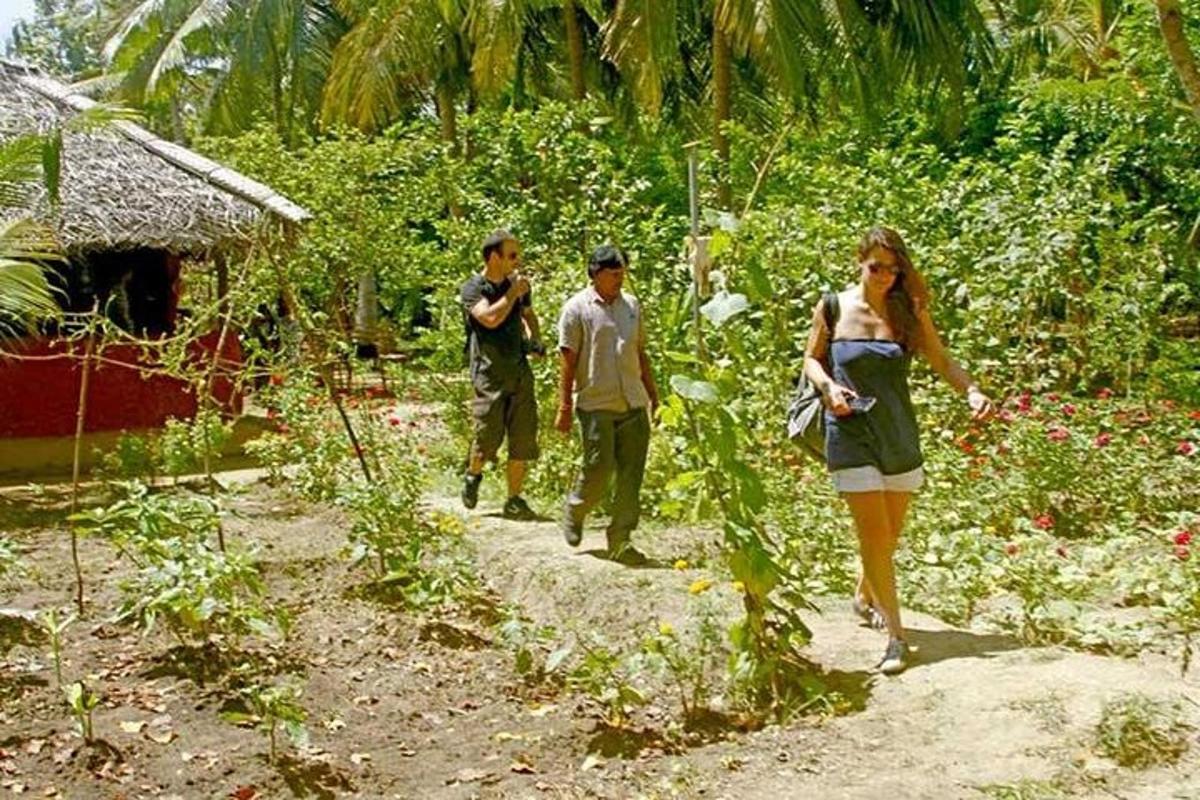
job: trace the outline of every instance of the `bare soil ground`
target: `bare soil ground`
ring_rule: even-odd
[[[226,665],[177,649],[164,633],[143,636],[107,621],[118,603],[117,581],[128,571],[106,544],[84,540],[81,551],[89,586],[87,616],[67,630],[63,669],[67,680],[82,679],[103,698],[94,720],[100,746],[84,747],[63,704],[46,642],[9,617],[0,634],[0,795],[77,798],[357,797],[372,798],[595,798],[660,797],[749,798],[1200,797],[1200,747],[1194,745],[1176,766],[1126,770],[1097,755],[1091,738],[1104,701],[1127,690],[1184,701],[1193,724],[1200,724],[1196,679],[1181,679],[1174,665],[1156,657],[1124,660],[1055,649],[1031,649],[1001,635],[955,629],[916,613],[906,617],[919,653],[913,669],[888,680],[869,671],[885,644],[878,633],[858,626],[844,598],[821,599],[822,613],[805,615],[815,635],[806,655],[848,699],[853,710],[840,715],[812,715],[751,731],[726,723],[699,737],[674,739],[664,736],[674,699],[656,696],[625,732],[604,727],[590,699],[549,683],[531,685],[522,679],[495,632],[500,604],[516,605],[532,621],[566,631],[598,631],[614,642],[632,642],[647,623],[686,624],[695,600],[687,586],[702,573],[670,567],[680,556],[694,563],[713,550],[709,532],[677,529],[639,533],[641,544],[662,565],[633,570],[600,558],[601,532],[589,529],[582,549],[570,551],[551,522],[517,523],[502,520],[490,503],[464,516],[478,571],[490,589],[488,600],[425,615],[366,599],[354,590],[364,579],[340,558],[346,522],[336,510],[304,503],[259,482],[230,498],[238,514],[226,523],[229,537],[258,542],[271,596],[295,613],[293,640],[280,649],[252,648],[243,658],[262,674],[302,676],[311,743],[269,764],[263,734],[225,722],[219,712],[237,706]],[[70,607],[73,587],[64,495],[12,489],[0,493],[0,527],[20,544],[31,574],[0,588],[0,606],[25,611]],[[732,621],[737,598],[720,585],[710,595]],[[461,514],[453,500],[434,497],[431,506]]]

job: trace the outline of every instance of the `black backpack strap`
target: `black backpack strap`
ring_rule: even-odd
[[[827,291],[822,294],[824,319],[831,341],[837,321],[840,317],[840,303],[837,293],[831,291]]]

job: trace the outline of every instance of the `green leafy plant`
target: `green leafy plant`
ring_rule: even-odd
[[[1138,769],[1177,762],[1188,749],[1191,729],[1184,721],[1180,705],[1176,702],[1155,699],[1141,694],[1129,693],[1120,695],[1105,704],[1096,731],[1096,745],[1099,752],[1122,766]]]
[[[521,616],[519,608],[507,606],[503,611],[505,616],[497,628],[498,640],[513,653],[515,670],[527,683],[535,685],[554,680],[561,680],[568,660],[573,652],[572,645],[561,643],[559,631],[551,625],[534,625]]]
[[[210,461],[218,460],[232,435],[232,423],[223,420],[218,413],[210,409],[201,409],[192,420],[169,419],[159,439],[158,448],[165,473],[177,478],[182,475],[200,470],[203,466],[206,452]]]
[[[62,687],[68,707],[76,721],[79,733],[89,745],[96,740],[93,723],[93,710],[99,705],[101,698],[82,681],[76,681],[66,686]]]
[[[145,437],[123,431],[111,448],[104,450],[95,450],[98,460],[96,469],[99,475],[107,480],[120,481],[149,478],[151,483],[158,468],[158,453],[153,443]]]
[[[639,653],[626,656],[612,649],[596,636],[576,638],[576,646],[582,653],[567,675],[567,687],[585,693],[601,708],[604,722],[612,728],[621,728],[628,725],[633,710],[647,703],[647,698],[635,683],[644,666]]]
[[[295,747],[305,747],[308,743],[308,733],[305,722],[309,714],[302,704],[303,689],[295,682],[270,685],[255,684],[241,689],[241,696],[250,712],[226,711],[221,713],[222,718],[235,724],[254,726],[268,737],[270,763],[276,763],[278,756],[278,734],[280,727]]]
[[[64,686],[62,666],[63,635],[68,627],[78,618],[75,614],[70,614],[60,620],[56,609],[49,609],[42,614],[42,627],[46,634],[50,644],[57,685]]]
[[[681,632],[667,622],[662,622],[640,643],[648,668],[666,674],[672,683],[679,702],[684,725],[696,721],[708,708],[713,692],[713,677],[721,674],[726,658],[724,631],[715,607],[701,598],[693,626]]]
[[[0,534],[0,580],[19,575],[24,571],[17,544],[6,536]]]

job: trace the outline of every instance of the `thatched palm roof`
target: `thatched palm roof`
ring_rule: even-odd
[[[74,115],[93,106],[94,102],[33,68],[0,61],[0,139],[64,127],[59,215],[53,220],[63,245],[71,252],[152,247],[180,253],[199,253],[233,247],[253,239],[265,216],[289,224],[300,224],[311,214],[269,188],[125,120],[85,129],[65,129],[65,123]],[[43,196],[32,201],[34,213],[47,218],[47,202]]]

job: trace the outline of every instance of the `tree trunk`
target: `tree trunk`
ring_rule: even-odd
[[[731,102],[731,51],[728,35],[714,23],[713,44],[714,117],[713,142],[718,161],[718,202],[722,209],[728,209],[733,205],[729,178],[730,145],[722,127],[730,118]]]
[[[575,0],[563,0],[563,10],[567,39],[569,63],[572,87],[572,97],[577,103],[585,100],[587,95],[584,77],[584,59],[582,32]]]
[[[1155,0],[1161,31],[1168,54],[1183,86],[1186,98],[1196,117],[1200,120],[1200,73],[1195,56],[1186,38],[1183,14],[1179,0]]]
[[[451,151],[455,156],[459,155],[455,101],[453,88],[446,81],[439,81],[436,87],[436,102],[441,128],[441,136],[443,140],[451,145]]]

